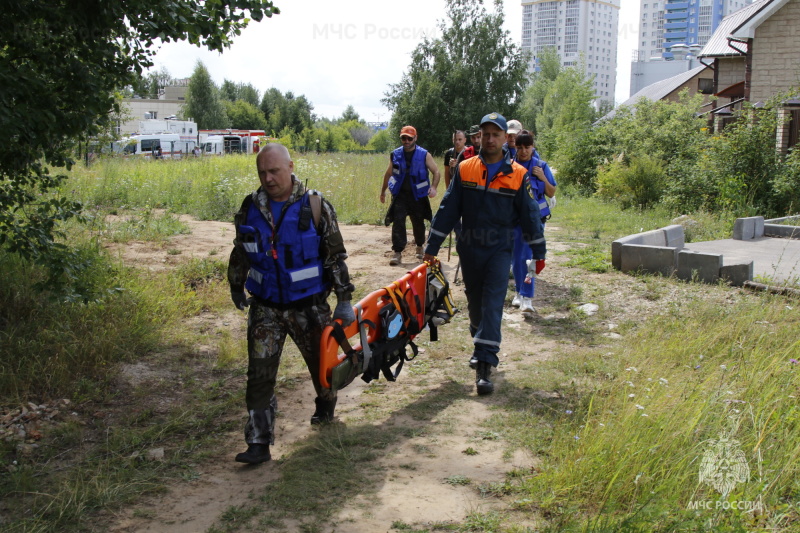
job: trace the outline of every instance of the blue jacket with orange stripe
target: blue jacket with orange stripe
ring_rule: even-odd
[[[462,228],[458,244],[484,249],[488,253],[512,249],[514,228],[517,224],[521,225],[524,240],[530,245],[533,252],[533,259],[545,259],[546,246],[540,212],[527,177],[528,171],[510,158],[508,152],[504,150],[504,160],[497,175],[489,179],[486,165],[481,155],[463,161],[456,169],[450,185],[432,222],[430,234],[425,252],[436,256],[442,243],[461,217]]]

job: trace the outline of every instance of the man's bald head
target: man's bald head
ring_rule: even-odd
[[[284,145],[277,143],[268,143],[260,150],[258,154],[257,159],[268,156],[266,155],[271,153],[273,157],[279,158],[287,162],[291,161],[291,157],[288,150]]]
[[[290,195],[293,187],[291,178],[294,167],[288,150],[285,146],[275,143],[270,143],[263,147],[257,155],[257,166],[259,178],[263,188],[273,201],[286,201]]]

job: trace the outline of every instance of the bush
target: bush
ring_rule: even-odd
[[[648,208],[658,203],[665,189],[666,175],[663,161],[647,156],[632,158],[630,163],[626,164],[621,156],[598,173],[597,182],[597,196],[604,199],[618,201],[624,210],[630,207]]]

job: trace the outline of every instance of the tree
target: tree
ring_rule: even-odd
[[[446,10],[449,21],[440,22],[441,38],[433,39],[425,38],[412,53],[412,60],[408,70],[397,84],[392,84],[382,101],[394,111],[391,126],[392,131],[398,131],[403,125],[410,124],[418,128],[420,144],[435,151],[442,151],[450,146],[453,129],[463,129],[479,121],[486,113],[497,111],[510,118],[514,115],[518,98],[522,93],[527,65],[526,56],[512,40],[508,32],[502,30],[504,18],[501,3],[495,3],[496,12],[489,14],[484,7],[482,0],[446,0]]]
[[[554,47],[548,47],[543,50],[537,58],[537,69],[532,77],[531,84],[526,88],[519,107],[518,118],[526,128],[536,133],[536,121],[544,106],[544,102],[548,92],[562,70],[559,55]]]
[[[233,102],[225,100],[223,102],[229,122],[231,128],[241,129],[266,130],[267,123],[262,112],[255,106],[243,100],[237,100]]]
[[[66,177],[50,174],[50,167],[72,167],[74,146],[95,135],[110,124],[110,113],[119,111],[116,91],[133,84],[144,69],[151,67],[155,41],[183,40],[221,52],[251,19],[258,21],[279,12],[269,0],[220,0],[213,2],[197,0],[164,0],[154,3],[141,0],[126,0],[41,2],[37,0],[17,0],[3,6],[3,30],[0,34],[0,77],[3,81],[0,99],[0,246],[50,268],[52,282],[75,279],[75,268],[79,258],[65,246],[55,242],[58,222],[76,216],[80,210],[80,204],[51,193]]]
[[[182,114],[186,119],[191,118],[197,123],[199,129],[214,129],[230,127],[228,118],[220,97],[220,92],[214,83],[208,71],[202,62],[198,60],[187,87],[185,103],[182,108]]]
[[[127,90],[128,96],[139,96],[143,98],[157,99],[161,90],[175,81],[165,66],[160,69],[161,70],[148,72],[144,77],[140,74],[135,74],[135,79]]]
[[[247,84],[239,84],[238,89],[237,95],[237,99],[242,100],[248,103],[257,108],[260,102],[260,91],[253,86],[253,85],[249,83]]]
[[[595,97],[591,79],[585,76],[582,61],[581,66],[563,69],[549,86],[540,112],[536,115],[537,144],[545,154],[550,154],[550,157],[556,156],[560,144],[588,130],[595,119],[595,112],[592,103]]]
[[[338,122],[343,123],[351,121],[361,122],[360,117],[352,105],[348,105]]]
[[[261,101],[260,107],[266,118],[269,130],[274,133],[279,132],[288,127],[294,134],[299,134],[305,129],[312,126],[315,120],[313,113],[313,106],[304,95],[297,97],[289,90],[285,95],[274,87],[266,91]]]
[[[239,100],[243,100],[248,103],[256,107],[259,107],[260,99],[259,91],[251,84],[235,83],[229,80],[225,79],[220,87],[220,98],[232,102]]]
[[[223,100],[231,102],[235,102],[238,98],[238,86],[228,79],[224,79],[219,89],[219,97]]]

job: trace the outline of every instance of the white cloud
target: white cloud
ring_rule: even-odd
[[[326,0],[275,0],[282,13],[257,23],[252,22],[222,55],[184,43],[169,43],[162,46],[155,58],[156,68],[165,67],[175,78],[190,77],[197,60],[201,60],[219,85],[225,78],[235,82],[250,83],[263,92],[271,87],[304,95],[312,102],[319,116],[336,117],[350,104],[366,120],[387,120],[390,114],[380,101],[390,84],[398,82],[410,63],[410,54],[425,35],[437,36],[437,22],[445,18],[444,0],[408,0],[394,3],[360,0],[333,2]],[[520,41],[522,8],[519,1],[504,0],[507,29],[516,42]],[[630,49],[623,52],[623,24],[621,20],[620,58],[619,67],[629,75]],[[624,0],[623,9],[638,8],[637,0]],[[632,37],[635,48],[636,33],[634,28]],[[627,82],[623,99],[627,98]]]

